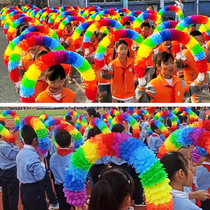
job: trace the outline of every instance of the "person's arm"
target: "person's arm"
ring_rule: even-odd
[[[111,63],[107,66],[106,64],[101,70],[101,75],[103,79],[109,80],[113,77],[114,73],[114,69],[112,64]]]
[[[14,146],[14,148],[8,146],[4,149],[6,150],[2,150],[2,154],[8,159],[14,161],[16,160],[16,157],[19,152],[19,147],[18,146]]]
[[[138,85],[135,91],[135,97],[138,102],[150,102],[152,98],[151,98],[149,94],[154,95],[155,95],[155,90],[153,86],[150,83],[145,87]]]
[[[140,140],[144,141],[146,138],[149,126],[151,119],[155,116],[152,114],[150,114],[147,120],[144,124],[141,131],[140,136]]]
[[[164,141],[159,137],[158,136],[155,140],[155,146],[159,151],[159,149],[163,143]]]
[[[203,201],[208,200],[206,199],[210,199],[210,193],[208,191],[204,190],[198,190],[200,191],[190,192],[189,195],[189,199],[197,199]]]

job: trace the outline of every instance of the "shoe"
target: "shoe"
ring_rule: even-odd
[[[47,209],[52,210],[59,209],[59,203],[55,204],[50,204],[49,208]]]
[[[2,186],[0,186],[0,192],[2,192]]]

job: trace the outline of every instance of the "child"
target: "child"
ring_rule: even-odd
[[[64,195],[63,188],[63,187],[65,172],[66,167],[69,165],[70,157],[72,153],[69,147],[71,143],[71,136],[67,131],[60,129],[56,131],[55,137],[56,141],[59,146],[59,147],[56,153],[53,154],[50,159],[50,168],[54,176],[55,180],[55,187],[57,192],[59,203],[59,208],[63,210],[69,210],[71,209],[71,205],[68,204]]]
[[[24,147],[17,156],[17,177],[21,183],[21,189],[20,187],[21,197],[22,203],[24,207],[24,210],[36,210],[38,209],[43,210],[47,210],[47,206],[45,196],[45,190],[44,186],[43,179],[46,173],[46,170],[44,162],[44,155],[37,155],[36,147],[38,147],[38,139],[37,135],[32,127],[28,125],[24,125],[21,132],[22,137],[25,143]]]
[[[167,103],[174,103],[183,102],[184,98],[184,96],[190,96],[194,93],[199,91],[200,87],[194,84],[190,86],[186,85],[184,81],[183,81],[178,77],[174,75],[173,76],[174,68],[174,60],[172,54],[171,54],[167,52],[159,52],[155,58],[155,67],[157,68],[158,76],[154,79],[145,87],[145,83],[140,80],[139,81],[139,86],[137,90],[136,91],[136,99],[142,102],[148,102],[150,101],[156,103],[160,102]]]
[[[179,120],[181,118],[180,124],[180,128],[179,129],[183,128],[187,126],[187,122],[188,118],[185,114],[184,116],[178,116]]]
[[[165,138],[163,134],[161,132],[156,126],[154,123],[151,123],[151,129],[153,132],[153,133],[150,137],[149,135],[148,142],[148,147],[156,154],[158,154],[159,147],[162,145],[165,140]]]
[[[2,188],[2,196],[3,210],[18,210],[19,190],[19,182],[17,178],[17,170],[16,157],[19,151],[19,147],[12,144],[8,142],[0,135],[0,176]],[[1,121],[1,124],[5,127],[5,123]],[[11,128],[7,128],[10,132],[11,132]]]
[[[172,193],[174,203],[173,204],[173,210],[187,210],[185,209],[194,210],[202,210],[190,201],[188,195],[184,190],[184,186],[188,187],[192,186],[193,180],[193,176],[190,165],[186,159],[185,159],[181,153],[175,152],[171,152],[173,153],[168,153],[163,156],[160,160],[160,161],[163,165],[170,181],[170,184],[172,188],[171,195]]]
[[[39,103],[73,103],[75,100],[75,93],[71,90],[64,87],[65,79],[66,77],[64,69],[61,65],[54,65],[45,70],[45,80],[48,85],[48,88],[37,96],[36,101]]]
[[[115,48],[118,55],[118,57],[110,63],[107,70],[103,69],[102,72],[102,77],[105,79],[111,79],[111,90],[113,101],[113,102],[120,103],[131,103],[133,102],[134,90],[134,61],[128,57],[127,58],[128,51],[128,47],[127,43],[123,40],[119,40],[116,44]]]
[[[151,34],[152,33],[150,24],[146,22],[143,22],[141,25],[141,35],[142,35],[144,39],[148,38]]]
[[[65,25],[62,35],[62,37],[60,39],[60,43],[65,42],[69,36],[70,37],[73,33],[73,28],[70,22],[67,24],[66,23],[66,27]]]
[[[95,185],[91,194],[88,210],[117,210],[128,209],[130,205],[132,197],[134,186],[132,178],[124,171],[122,171],[118,169],[108,169],[99,176],[99,179],[96,185]]]
[[[198,166],[196,172],[197,180],[198,190],[205,190],[207,192],[209,192],[209,191],[210,185],[210,154],[206,155],[201,159],[204,161],[201,166]],[[209,210],[210,202],[210,197],[209,193],[208,194],[206,198],[209,199],[205,201],[201,201],[201,208],[204,210]]]

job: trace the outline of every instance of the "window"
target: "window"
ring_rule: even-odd
[[[118,2],[122,2],[122,0],[89,0],[89,3],[108,3],[113,2],[114,3]]]

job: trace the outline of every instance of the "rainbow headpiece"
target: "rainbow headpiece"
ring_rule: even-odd
[[[39,119],[44,123],[47,121],[52,120],[53,120],[52,117],[44,113],[40,115]]]
[[[111,115],[107,113],[105,113],[101,115],[101,118],[104,122],[104,119],[107,119],[108,121],[108,127],[110,125],[113,119]]]
[[[116,11],[118,14],[123,13],[130,14],[131,12],[129,9],[125,8],[120,8],[122,9],[117,9]]]
[[[97,48],[95,56],[95,63],[98,67],[102,68],[104,65],[104,55],[106,51],[108,46],[113,42],[117,41],[121,38],[129,38],[136,42],[137,44],[141,44],[144,40],[142,36],[136,32],[132,30],[128,29],[120,29],[115,31],[114,31],[108,34],[100,43]],[[82,44],[85,45],[85,43]]]
[[[127,15],[131,16],[138,16],[143,12],[139,10],[135,10],[133,11]]]
[[[40,36],[33,36],[29,38],[24,39],[24,40],[19,42],[19,43],[14,49],[9,58],[8,68],[11,80],[14,82],[18,82],[21,78],[18,67],[23,54],[27,51],[30,47],[38,45],[50,48],[53,51],[60,50],[64,50],[63,46],[58,43],[55,39],[42,35],[38,35]],[[22,82],[22,90],[20,96],[21,94],[24,99],[25,94],[34,94],[34,90],[33,85],[34,87],[37,80],[36,79],[36,75],[42,72],[38,71],[39,67],[38,68],[34,70],[33,74],[31,74],[28,70],[26,76],[24,75]]]
[[[36,6],[32,4],[28,4],[23,7],[22,8],[23,11],[26,12],[30,9],[32,8],[36,8]]]
[[[172,112],[173,114],[177,114],[179,112],[186,112],[189,117],[191,123],[198,121],[198,117],[190,108],[186,107],[179,107],[175,108]]]
[[[137,121],[131,116],[127,114],[122,114],[124,113],[117,115],[112,121],[110,125],[110,130],[112,130],[112,127],[116,124],[120,124],[124,122],[122,121],[126,121],[132,128],[133,129],[132,132],[133,137],[138,138],[140,138],[140,129]]]
[[[75,67],[80,73],[84,80],[85,84],[85,93],[86,97],[90,100],[95,101],[95,100],[97,93],[97,84],[95,78],[95,73],[88,62],[83,57],[76,53],[68,51],[54,51],[56,52],[51,52],[42,56],[35,61],[29,68],[27,72],[25,73],[23,78],[21,82],[21,87],[20,94],[22,102],[31,103],[31,102],[35,103],[34,95],[34,91],[35,85],[38,79],[41,74],[45,69],[50,67],[51,66],[63,63],[66,63]],[[44,37],[46,38],[44,39],[48,38],[50,37]],[[58,42],[56,41],[54,40],[54,42]]]
[[[155,125],[162,133],[166,138],[170,135],[170,133],[163,123],[161,121],[157,120],[154,120],[154,119],[150,121],[150,124],[148,130],[148,135],[152,135],[153,131],[151,129],[151,124],[154,123]]]
[[[40,10],[39,8],[37,8],[33,9],[30,13],[30,16],[34,18],[35,18],[37,14]]]
[[[175,28],[177,26],[178,22],[177,21],[169,20],[170,21],[165,21],[161,23],[158,25],[157,26],[154,31],[155,33],[159,31],[160,31],[170,28]]]
[[[91,12],[95,11],[93,12],[97,13],[95,12],[99,12],[102,10],[97,6],[91,6],[91,7],[84,11],[82,15],[82,17],[87,18],[87,16],[91,14]]]
[[[115,156],[125,161],[130,165],[132,165],[135,169],[136,173],[140,174],[141,182],[143,186],[146,199],[146,205],[148,210],[162,210],[168,209],[172,210],[173,206],[173,202],[171,194],[171,188],[169,184],[169,180],[167,177],[167,173],[164,171],[163,166],[158,160],[153,152],[141,141],[126,134],[114,133],[107,134],[101,134],[97,135],[89,140],[85,141],[83,145],[74,152],[71,157],[68,168],[66,168],[64,186],[64,193],[68,203],[75,206],[81,206],[85,203],[86,199],[86,179],[88,172],[90,168],[98,159],[103,157],[107,155],[110,156]]]
[[[112,16],[116,17],[117,20],[121,19],[120,15],[114,10],[116,9],[108,9],[101,11],[96,17],[95,19],[96,21],[101,20],[104,15],[107,14],[111,15]]]
[[[4,121],[5,123],[5,118],[7,115],[11,115],[13,118],[15,122],[15,127],[14,125],[13,131],[16,132],[19,130],[20,122],[19,116],[12,110],[6,110],[2,112],[0,116],[0,121]]]
[[[71,112],[67,112],[64,117],[65,120],[67,116],[71,116],[72,115],[73,116],[77,118],[75,119],[78,119],[80,115],[76,112],[74,111],[69,111]]]
[[[123,25],[125,22],[134,22],[136,19],[136,17],[132,16],[126,16],[122,18],[122,20],[121,18],[119,22]]]
[[[76,149],[80,147],[84,142],[83,143],[83,138],[81,134],[75,127],[68,123],[64,124],[61,124],[56,126],[53,130],[53,141],[57,148],[59,147],[59,146],[56,141],[55,136],[58,129],[62,129],[67,131],[72,137],[74,145],[75,150]]]
[[[104,121],[99,118],[93,118],[89,123],[88,129],[91,129],[95,126],[99,128],[103,134],[111,133],[111,132],[106,123],[102,122]]]
[[[48,119],[50,120],[46,120],[44,123],[45,126],[48,130],[49,127],[61,124],[66,124],[68,123],[64,120],[58,119]]]
[[[179,30],[173,29],[166,29],[166,30],[155,33],[154,33],[143,42],[140,47],[138,51],[137,56],[135,60],[135,74],[137,78],[141,78],[144,77],[145,73],[145,63],[147,59],[147,58],[155,47],[165,41],[176,41],[180,42],[188,48],[192,54],[196,62],[196,65],[199,73],[203,73],[207,71],[207,61],[205,53],[203,49],[197,41],[193,37],[186,33]]]
[[[191,150],[191,153],[192,161],[196,163],[199,161],[201,157],[203,157],[208,154],[205,149],[202,148],[198,146],[196,146],[196,148]]]
[[[21,121],[20,126],[20,138],[23,143],[24,139],[23,141],[21,133],[22,132],[22,128],[26,125],[28,125],[32,127],[37,135],[38,139],[38,152],[40,155],[44,155],[48,152],[50,143],[49,144],[49,139],[47,131],[45,126],[39,118],[34,116],[27,116]]]
[[[55,9],[50,9],[46,11],[42,13],[42,14],[39,20],[40,20],[40,21],[42,24],[46,16],[52,13],[59,13],[59,10]]]
[[[120,112],[119,112],[115,109],[111,109],[113,110],[110,110],[109,114],[112,116],[116,116],[120,114]]]
[[[61,9],[58,9],[62,12],[68,10],[73,10],[75,9],[71,6],[69,5],[65,5],[59,8]]]
[[[147,119],[149,117],[149,113],[145,110],[141,109],[139,110],[138,110],[134,113],[139,115],[140,114],[141,114],[145,115]]]
[[[75,127],[78,131],[80,131],[82,135],[84,134],[86,127],[87,129],[88,124],[85,118],[85,115],[80,115],[76,122]]]
[[[15,35],[16,29],[18,26],[24,22],[30,23],[36,25],[40,25],[40,22],[36,19],[31,17],[25,16],[24,17],[20,17],[20,18],[15,20],[10,26],[7,33],[7,38],[9,41],[13,41],[11,40],[15,37],[12,37]]]

